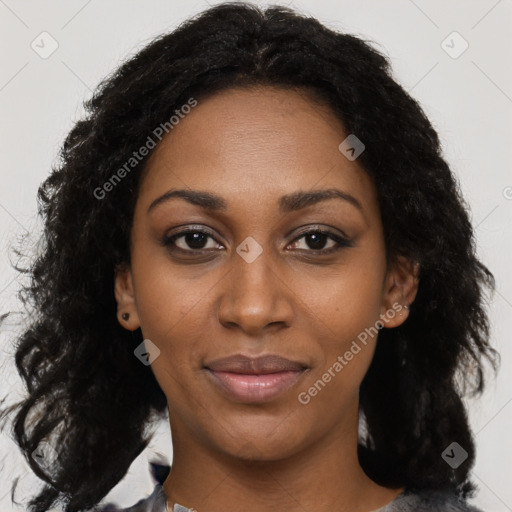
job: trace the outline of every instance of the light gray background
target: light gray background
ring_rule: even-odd
[[[497,277],[497,292],[490,304],[494,345],[502,353],[502,371],[479,402],[469,402],[471,424],[476,434],[478,455],[473,477],[481,489],[475,503],[487,512],[512,511],[510,468],[512,449],[512,389],[511,382],[512,276],[510,269],[512,242],[512,89],[511,56],[512,0],[464,0],[322,1],[302,0],[286,4],[313,15],[332,28],[358,34],[373,41],[390,57],[398,80],[420,101],[441,137],[447,159],[458,176],[471,210],[478,241],[479,255]],[[15,299],[18,283],[6,251],[22,234],[40,227],[36,215],[36,190],[48,173],[64,137],[82,112],[81,103],[106,74],[160,33],[172,30],[178,23],[209,5],[203,1],[149,0],[129,3],[120,0],[50,1],[45,2],[0,0],[0,110],[1,114],[0,155],[0,312],[20,308]],[[148,457],[156,451],[171,457],[171,445],[167,424],[158,427],[156,441],[134,463],[128,475],[107,497],[128,506],[152,491],[153,484],[148,473]],[[9,500],[11,479],[21,475],[18,497],[22,499],[39,485],[11,441],[4,435],[0,437],[0,511],[14,511]],[[0,341],[1,395],[8,391],[10,403],[20,396],[19,382],[11,368],[12,347],[7,344],[15,326],[11,323],[4,327]],[[58,42],[58,49],[45,60],[30,47],[34,40],[41,46],[41,32],[46,31]],[[461,50],[465,42],[451,32],[456,31],[470,46],[457,58],[450,57]]]

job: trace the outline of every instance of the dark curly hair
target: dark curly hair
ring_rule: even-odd
[[[360,389],[360,408],[366,427],[360,438],[359,454],[362,467],[380,485],[398,485],[417,490],[450,488],[465,496],[475,491],[468,475],[476,453],[462,397],[483,392],[486,361],[496,370],[500,357],[489,344],[489,321],[485,308],[485,292],[495,288],[493,274],[477,259],[474,235],[466,206],[455,178],[442,155],[439,138],[420,106],[393,78],[388,59],[361,38],[334,31],[313,18],[279,6],[263,8],[241,2],[216,5],[186,21],[172,32],[158,37],[106,78],[85,103],[87,115],[75,124],[61,148],[58,162],[38,190],[38,211],[44,220],[40,251],[28,268],[17,268],[31,279],[19,291],[20,300],[33,312],[28,325],[16,339],[15,363],[28,391],[25,399],[4,411],[4,415],[16,411],[12,426],[13,434],[33,472],[47,484],[29,503],[31,512],[45,511],[59,502],[67,512],[92,508],[122,479],[132,462],[150,442],[146,429],[153,419],[165,415],[167,402],[149,366],[141,365],[132,352],[143,340],[140,329],[130,333],[117,323],[113,273],[117,266],[130,261],[130,230],[145,158],[102,200],[95,193],[144,143],[155,128],[168,120],[191,96],[197,100],[232,87],[275,86],[307,92],[313,100],[328,105],[350,133],[354,133],[367,147],[358,160],[377,188],[388,259],[405,256],[419,264],[419,290],[407,321],[398,328],[381,330],[374,358]],[[42,469],[30,455],[43,439],[58,447],[59,456],[50,469]],[[454,470],[440,456],[454,439],[469,453],[469,460]]]

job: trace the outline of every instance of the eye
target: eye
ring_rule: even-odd
[[[353,245],[348,238],[327,230],[319,229],[313,229],[302,234],[292,242],[291,247],[295,249],[304,250],[308,252],[312,251],[321,254],[326,254],[334,252],[341,249],[343,247],[352,247]],[[303,240],[302,247],[300,247],[299,241]]]
[[[218,249],[223,247],[216,242],[213,236],[208,232],[202,229],[189,228],[174,234],[165,236],[161,243],[165,246],[170,246],[171,250],[177,250],[181,252],[200,252],[205,250]]]
[[[170,249],[168,250],[191,254],[196,253],[200,254],[203,252],[223,249],[222,245],[216,241],[215,237],[209,232],[201,228],[190,227],[186,229],[170,235],[166,235],[162,240],[162,245]],[[329,254],[339,250],[344,247],[352,247],[353,245],[349,238],[327,230],[316,228],[305,232],[295,239],[289,247],[300,251],[311,252],[319,254]]]

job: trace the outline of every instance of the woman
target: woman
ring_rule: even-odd
[[[476,454],[462,399],[463,391],[482,392],[484,359],[496,364],[496,353],[490,346],[483,291],[494,286],[492,274],[476,257],[473,231],[455,179],[441,153],[438,137],[419,105],[392,79],[387,60],[362,39],[329,30],[317,21],[280,6],[262,10],[246,3],[216,5],[148,45],[103,82],[87,105],[88,117],[76,124],[63,145],[61,163],[39,189],[40,211],[45,220],[44,250],[28,273],[33,279],[22,295],[37,313],[19,341],[15,362],[28,388],[28,397],[17,406],[14,435],[35,473],[48,484],[30,503],[31,511],[46,511],[60,500],[68,511],[85,510],[97,504],[118,483],[149,441],[146,427],[168,413],[173,442],[171,471],[130,511],[336,511],[477,510],[466,503],[476,489],[468,477]]]

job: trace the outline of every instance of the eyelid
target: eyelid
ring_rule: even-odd
[[[319,233],[326,236],[330,240],[335,242],[335,246],[325,249],[320,249],[316,250],[312,249],[297,249],[301,254],[308,253],[314,256],[327,256],[339,252],[341,249],[346,248],[354,247],[353,240],[340,230],[336,230],[340,233],[333,232],[332,228],[327,228],[319,226],[312,226],[298,234],[288,245],[292,245],[309,234],[314,234]]]
[[[320,232],[329,235],[337,236],[344,239],[348,241],[352,239],[345,232],[338,228],[333,227],[320,224],[308,224],[292,230],[299,232],[294,235],[296,237],[291,241],[295,241],[298,237],[299,238],[312,232]]]
[[[186,235],[190,233],[200,233],[205,235],[214,240],[217,244],[224,245],[218,241],[217,236],[208,228],[203,225],[186,225],[175,228],[179,231],[168,233],[161,239],[161,244],[165,246],[171,245],[169,244],[176,239]],[[194,252],[198,253],[202,250],[200,249],[196,250],[183,250],[181,251],[193,253]]]
[[[324,255],[331,254],[345,248],[354,246],[352,239],[341,230],[334,228],[321,225],[310,224],[302,227],[303,228],[287,245],[287,247],[295,243],[309,234],[318,233],[327,236],[330,240],[335,242],[336,245],[327,249],[297,249],[298,252],[304,252],[319,256]],[[215,241],[219,245],[224,246],[211,231],[203,225],[184,225],[182,229],[170,234],[167,234],[162,238],[161,243],[164,247],[168,248],[173,245],[175,240],[190,233],[200,233],[205,235]],[[169,249],[177,252],[200,255],[221,250],[217,248],[213,249],[183,249],[174,245],[173,249]]]

